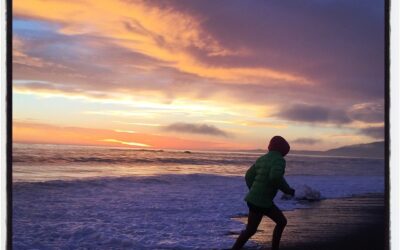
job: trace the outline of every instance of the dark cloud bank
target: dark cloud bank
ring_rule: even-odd
[[[283,110],[278,113],[274,115],[280,118],[287,120],[300,122],[319,123],[328,123],[343,124],[350,123],[351,119],[347,115],[346,113],[340,110],[331,109],[326,107],[310,105],[306,104],[299,104],[291,106],[281,109]]]
[[[313,138],[299,138],[294,140],[291,142],[296,143],[310,145],[312,145],[322,142],[322,140]]]
[[[323,123],[328,124],[332,124],[340,126],[348,124],[354,121],[359,121],[367,123],[384,123],[384,111],[383,104],[377,103],[368,103],[351,108],[348,110],[340,110],[326,107],[309,105],[307,104],[299,104],[282,108],[283,109],[274,116],[286,120],[305,123],[318,124]],[[358,129],[358,133],[364,135],[377,139],[384,139],[384,126],[369,126],[369,127]],[[313,144],[318,142],[310,138],[298,138],[295,142],[306,144]]]
[[[376,139],[384,139],[384,127],[382,126],[378,126],[376,127],[369,127],[361,129],[360,129],[359,133],[362,134],[363,134]]]
[[[162,128],[162,129],[166,131],[170,131],[186,133],[200,134],[216,136],[229,137],[232,135],[214,126],[205,124],[180,123],[173,123],[171,124],[166,126]]]

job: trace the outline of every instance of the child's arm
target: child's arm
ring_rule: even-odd
[[[247,171],[245,177],[246,183],[249,189],[250,189],[253,183],[256,176],[256,172],[255,165],[254,163]]]
[[[280,190],[286,194],[288,194],[294,196],[295,190],[291,188],[284,177],[282,177],[282,186],[278,188],[280,189]]]
[[[273,163],[270,172],[269,176],[269,180],[275,187],[279,189],[286,194],[294,195],[294,189],[292,189],[286,181],[284,177],[285,169],[285,165],[286,163],[284,159],[279,159],[274,162]]]

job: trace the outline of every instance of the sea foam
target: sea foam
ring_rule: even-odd
[[[13,237],[14,249],[24,249],[34,247],[40,249],[74,249],[79,248],[97,249],[101,248],[126,249],[212,249],[229,248],[233,243],[234,238],[229,236],[229,232],[242,230],[244,226],[240,223],[231,219],[235,215],[247,213],[247,207],[243,199],[247,191],[243,177],[233,177],[198,174],[188,175],[163,175],[152,177],[101,178],[69,181],[54,181],[31,183],[15,183],[13,194]],[[322,199],[344,197],[365,193],[383,192],[383,177],[364,176],[360,177],[287,176],[287,181],[298,191],[297,197],[306,197],[320,192]],[[276,202],[281,209],[290,210],[309,206],[306,200],[280,200],[278,195]]]

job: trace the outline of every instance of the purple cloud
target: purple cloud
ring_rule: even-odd
[[[166,6],[197,16],[202,20],[202,27],[220,42],[229,49],[238,51],[243,50],[248,51],[243,55],[217,56],[209,56],[193,48],[193,55],[203,62],[213,65],[256,67],[268,67],[274,69],[284,69],[311,77],[320,84],[322,88],[328,89],[331,94],[335,93],[346,96],[382,97],[384,89],[384,1],[365,1],[361,3],[348,1],[332,1],[328,2],[318,1],[305,2],[289,1],[272,2],[268,1],[247,1],[245,5],[240,1],[173,1],[153,1],[152,4]]]
[[[324,123],[322,122],[330,123],[343,124],[351,122],[351,121],[345,113],[339,110],[332,109],[320,106],[314,106],[306,104],[297,104],[283,109],[278,113],[274,115],[279,118],[293,121],[315,123]]]

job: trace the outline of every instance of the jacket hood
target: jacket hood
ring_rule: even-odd
[[[282,156],[285,156],[290,150],[290,146],[289,144],[283,137],[279,136],[274,136],[270,141],[268,148],[269,151],[276,151],[280,152]]]

